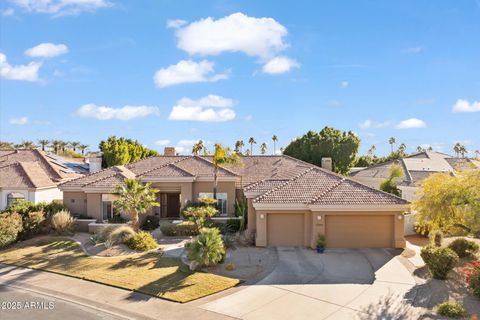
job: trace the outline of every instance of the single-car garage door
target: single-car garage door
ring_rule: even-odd
[[[269,213],[267,216],[267,242],[268,246],[303,246],[304,232],[304,215],[300,213]]]
[[[325,228],[327,247],[334,248],[388,248],[394,246],[394,215],[327,215]]]

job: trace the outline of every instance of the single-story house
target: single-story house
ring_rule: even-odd
[[[409,203],[400,198],[361,184],[332,172],[284,155],[275,156],[241,156],[242,164],[220,168],[218,176],[218,193],[220,216],[227,217],[235,215],[234,204],[237,199],[246,197],[248,205],[248,232],[256,234],[256,246],[303,246],[314,247],[319,234],[325,234],[328,247],[404,247],[405,243],[403,235],[403,214]],[[143,182],[151,182],[158,191],[157,196],[160,206],[153,208],[150,213],[165,219],[179,219],[181,208],[190,202],[205,196],[212,196],[214,167],[211,156],[182,156],[164,155],[145,159],[123,166],[116,166],[60,184],[60,188],[63,192],[65,204],[73,214],[91,216],[100,221],[109,219],[115,214],[113,190],[115,186],[123,182],[125,178],[141,178]]]
[[[396,164],[400,165],[403,171],[402,175],[398,180],[398,188],[400,189],[402,198],[411,201],[415,199],[419,183],[428,177],[432,174],[440,172],[449,172],[453,173],[459,170],[476,169],[480,169],[480,161],[474,159],[453,157],[447,154],[436,152],[425,151],[414,154],[401,159],[387,162],[358,170],[353,171],[350,175],[352,179],[371,187],[379,189],[381,182],[389,177],[389,171],[392,164]]]
[[[57,186],[61,183],[79,177],[88,172],[88,165],[78,162],[60,157],[56,155],[51,155],[39,150],[0,150],[0,210],[4,210],[10,203],[20,199],[24,199],[35,203],[57,201],[62,201],[63,195]]]

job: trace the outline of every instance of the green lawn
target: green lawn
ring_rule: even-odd
[[[182,262],[176,258],[160,257],[159,252],[153,252],[124,257],[96,258],[87,256],[79,246],[72,240],[55,238],[57,239],[39,239],[16,245],[6,250],[0,252],[0,262],[2,263],[49,271],[127,289],[178,302],[186,302],[206,296],[232,287],[238,284],[240,280],[201,272],[191,272],[185,267],[181,268]]]

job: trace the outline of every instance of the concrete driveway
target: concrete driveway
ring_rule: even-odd
[[[278,262],[273,272],[256,284],[248,286],[232,294],[222,297],[199,306],[201,308],[221,314],[243,319],[394,319],[417,318],[423,310],[413,309],[405,298],[415,284],[415,280],[393,251],[385,249],[336,249],[326,250],[325,254],[319,255],[315,251],[301,248],[278,248]]]

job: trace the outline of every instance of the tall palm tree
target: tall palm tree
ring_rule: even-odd
[[[44,151],[45,151],[45,147],[51,142],[47,139],[39,139],[38,142],[41,147],[41,150]]]
[[[275,156],[276,152],[276,142],[278,141],[278,137],[275,135],[272,136],[273,145],[274,144],[273,153]]]
[[[454,152],[457,158],[458,158],[461,151],[462,145],[458,142],[454,145],[453,150]]]
[[[463,159],[464,157],[465,159],[465,155],[469,152],[468,151],[465,145],[461,145],[460,149],[460,153]]]
[[[235,152],[240,153],[241,155],[242,151],[243,146],[244,148],[244,144],[243,140],[237,140],[235,143]]]
[[[135,231],[139,231],[139,214],[146,214],[147,211],[153,207],[159,206],[159,204],[156,200],[156,193],[160,191],[152,188],[150,183],[143,184],[141,179],[125,179],[123,184],[117,185],[114,190],[114,194],[118,195],[118,199],[114,201],[114,207],[121,212],[127,213],[130,215],[132,222],[132,226]]]
[[[375,155],[376,147],[377,146],[373,145],[368,149],[368,152],[367,152],[370,157],[373,157]]]
[[[424,150],[426,149],[421,146],[417,146],[416,150],[418,153],[422,152],[426,151]]]
[[[267,149],[267,145],[266,143],[262,143],[260,146],[261,153],[262,155],[266,154]]]
[[[237,153],[233,152],[229,149],[224,149],[221,144],[216,143],[215,146],[215,150],[213,158],[214,170],[214,176],[213,197],[216,201],[217,197],[218,177],[218,171],[220,166],[225,165],[234,165],[241,164],[241,160]]]
[[[89,146],[85,144],[80,144],[78,147],[81,152],[82,156],[83,156],[86,150],[86,148],[87,150]]]
[[[402,153],[403,153],[405,152],[407,148],[405,143],[401,143],[399,146],[398,150]]]
[[[396,143],[396,139],[394,137],[390,137],[388,141],[388,142],[391,146],[391,151],[393,154],[394,146]]]
[[[18,145],[19,147],[23,149],[32,150],[36,148],[35,143],[34,145],[33,141],[27,140],[23,140],[21,144]]]
[[[74,153],[75,151],[76,153],[76,148],[79,147],[80,143],[81,142],[74,141],[72,142],[70,142],[70,146],[72,147]]]
[[[68,145],[68,142],[62,141],[59,142],[59,147],[63,154],[64,152],[65,154],[66,149]]]
[[[250,145],[250,154],[253,154],[253,144],[256,144],[257,143],[254,137],[250,137],[248,141],[248,142]]]
[[[200,152],[201,151],[202,151],[204,147],[203,142],[202,140],[198,140],[197,143],[194,144],[192,148],[192,154],[193,154],[197,156]]]

